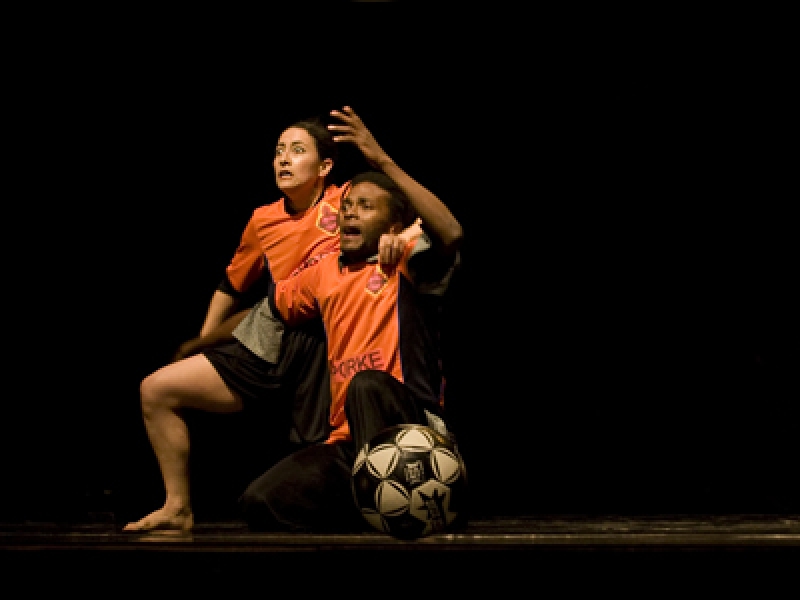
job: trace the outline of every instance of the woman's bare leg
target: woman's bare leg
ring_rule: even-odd
[[[147,433],[158,462],[165,488],[166,498],[163,506],[139,520],[126,524],[122,530],[135,532],[154,531],[176,533],[190,530],[194,524],[189,484],[189,454],[190,448],[188,427],[181,413],[183,409],[188,408],[220,413],[230,413],[242,410],[242,401],[230,391],[209,361],[200,353],[161,368],[145,378],[140,387],[142,413]]]

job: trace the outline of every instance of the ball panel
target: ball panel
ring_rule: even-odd
[[[446,484],[454,483],[461,475],[461,462],[456,455],[447,448],[437,447],[432,450],[430,457],[431,466],[436,479]]]
[[[434,446],[434,439],[431,432],[421,426],[413,428],[405,429],[399,431],[396,438],[396,443],[401,450],[416,451],[430,451]]]
[[[383,516],[375,511],[369,510],[362,510],[362,514],[369,524],[374,528],[384,533],[390,533],[388,526]]]
[[[432,531],[442,531],[455,520],[457,513],[450,510],[451,489],[442,483],[429,479],[426,483],[413,490],[410,505],[410,513],[422,521],[428,522]]]
[[[352,474],[354,474],[362,467],[366,460],[368,446],[365,446],[361,449],[360,449],[356,457],[352,470]]]
[[[381,444],[371,450],[367,456],[367,465],[370,473],[374,476],[381,479],[385,478],[393,471],[397,464],[399,456],[399,452],[396,446],[389,444]]]
[[[375,491],[375,505],[378,511],[381,515],[394,516],[404,513],[408,510],[410,501],[410,496],[406,489],[398,482],[386,479],[380,482]]]

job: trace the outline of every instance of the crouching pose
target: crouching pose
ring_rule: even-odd
[[[443,295],[458,264],[462,227],[439,198],[404,172],[379,146],[348,107],[331,113],[344,123],[329,126],[338,141],[354,141],[377,170],[356,175],[342,199],[339,214],[339,250],[327,254],[292,277],[272,285],[263,307],[289,327],[295,327],[306,320],[321,317],[326,334],[330,389],[330,434],[326,440],[288,455],[250,484],[239,500],[242,515],[252,530],[335,531],[360,531],[366,526],[352,498],[350,475],[357,449],[383,428],[402,423],[426,424],[449,434],[443,399],[438,323]],[[380,240],[397,236],[418,217],[422,220],[422,233],[404,243],[398,263],[391,267],[380,263],[379,252]]]

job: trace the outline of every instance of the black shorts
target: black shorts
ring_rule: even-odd
[[[326,340],[321,322],[315,321],[302,327],[286,330],[283,336],[281,352],[277,363],[271,363],[257,356],[237,340],[206,349],[203,353],[229,388],[241,398],[246,408],[256,403],[262,408],[281,414],[285,411],[289,413],[290,423],[289,438],[292,443],[309,444],[324,441],[330,432],[329,419],[331,400]]]

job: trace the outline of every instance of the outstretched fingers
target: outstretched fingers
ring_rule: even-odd
[[[341,124],[334,123],[328,125],[328,129],[333,133],[333,141],[338,142],[350,142],[357,146],[368,162],[374,166],[378,166],[383,161],[387,159],[386,154],[376,141],[371,133],[359,117],[350,106],[345,106],[340,110],[335,109],[330,112],[331,116],[341,119]]]
[[[334,133],[333,141],[340,142],[356,142],[357,127],[364,127],[360,119],[348,105],[339,110],[335,109],[330,112],[330,115],[339,119],[344,123],[340,124],[335,123],[328,125],[328,129]]]

